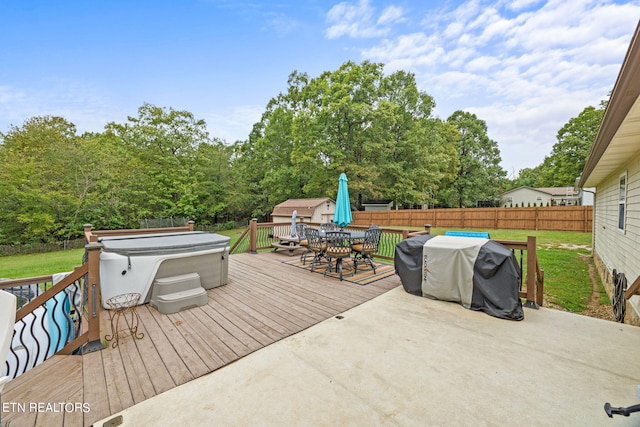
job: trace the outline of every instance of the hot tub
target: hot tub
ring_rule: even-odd
[[[100,256],[100,273],[102,306],[108,308],[105,301],[114,296],[127,293],[141,293],[140,304],[150,302],[153,280],[198,272],[202,288],[210,289],[227,283],[228,269],[228,258],[230,247],[230,238],[219,234],[202,232],[185,232],[183,233],[168,233],[126,236],[103,237],[97,240],[103,245]]]

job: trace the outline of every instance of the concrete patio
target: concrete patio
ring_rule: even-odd
[[[448,425],[603,426],[640,425],[640,413],[608,419],[603,409],[605,401],[620,407],[638,403],[638,385],[640,381],[640,328],[544,308],[539,310],[525,309],[525,320],[518,322],[497,319],[480,312],[469,311],[457,304],[411,296],[398,287],[383,295],[255,352],[216,371],[158,395],[94,424],[98,426],[117,425],[129,426],[148,425],[300,425],[399,425],[403,426]]]

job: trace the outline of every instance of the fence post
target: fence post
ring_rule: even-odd
[[[527,277],[526,282],[527,286],[526,291],[527,297],[526,295],[527,300],[525,304],[526,307],[537,309],[539,308],[536,299],[537,294],[536,289],[537,284],[536,281],[536,267],[537,263],[536,242],[536,236],[527,236]]]
[[[88,297],[87,305],[88,311],[87,315],[88,321],[88,332],[87,343],[83,348],[83,353],[88,353],[106,348],[101,344],[100,321],[100,314],[102,309],[101,302],[100,279],[100,251],[103,245],[99,243],[93,242],[85,246],[88,253],[88,261],[87,278],[84,286],[88,289],[86,293]]]
[[[593,231],[588,228],[588,213],[587,206],[583,206],[583,215],[584,221],[583,232],[586,232]]]
[[[253,217],[250,221],[249,228],[249,253],[256,254],[257,252],[257,219]]]

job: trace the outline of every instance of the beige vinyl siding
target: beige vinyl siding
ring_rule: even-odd
[[[533,207],[534,205],[538,206],[547,206],[547,203],[551,203],[551,195],[529,188],[518,188],[504,194],[501,201],[501,206],[505,207],[516,206],[524,207],[528,206]],[[541,200],[538,200],[539,196]]]
[[[595,251],[605,264],[610,272],[614,269],[625,274],[629,283],[633,282],[640,274],[640,155],[610,176],[597,187],[594,217]],[[625,231],[618,230],[619,184],[620,175],[627,171],[627,190],[625,211]]]

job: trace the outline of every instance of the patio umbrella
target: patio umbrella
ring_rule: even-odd
[[[352,220],[352,216],[347,181],[348,181],[345,173],[341,173],[339,180],[338,192],[336,200],[336,204],[333,222],[341,228],[348,226]]]
[[[297,210],[294,210],[292,214],[291,236],[291,237],[295,237],[296,235],[296,224]]]

